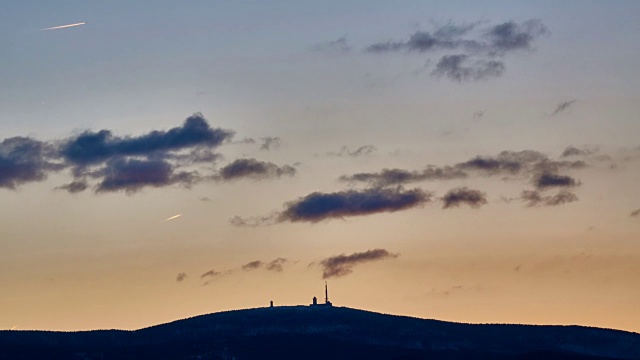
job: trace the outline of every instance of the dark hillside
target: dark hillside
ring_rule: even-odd
[[[0,359],[64,358],[103,359],[251,359],[258,358],[305,359],[509,359],[640,359],[640,334],[612,330],[574,326],[472,325],[381,314],[342,307],[323,307],[294,306],[240,310],[204,315],[133,331],[107,330],[103,331],[75,332],[0,331]]]

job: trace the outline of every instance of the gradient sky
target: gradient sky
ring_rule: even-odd
[[[639,1],[388,1],[243,1],[72,1],[25,0],[2,3],[0,21],[0,329],[133,329],[205,313],[260,306],[305,304],[320,296],[327,279],[333,304],[387,313],[474,323],[574,324],[640,331],[640,192],[640,95]],[[86,25],[46,31],[40,29],[81,22]]]

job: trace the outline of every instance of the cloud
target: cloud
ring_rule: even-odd
[[[466,204],[474,208],[478,208],[483,205],[487,204],[486,195],[485,193],[477,190],[470,189],[466,187],[462,187],[453,189],[448,192],[442,197],[443,205],[443,209],[445,209],[453,207],[457,207],[461,204]]]
[[[635,217],[636,217],[640,216],[640,208],[635,210],[630,213],[630,216]]]
[[[467,161],[455,165],[454,168],[469,171],[478,171],[486,175],[517,175],[523,173],[526,175],[538,175],[545,172],[554,173],[564,170],[570,170],[581,169],[588,166],[584,161],[567,161],[551,160],[545,155],[539,152],[531,150],[525,150],[521,151],[503,151],[496,156],[478,156]]]
[[[289,259],[283,258],[278,258],[274,260],[265,265],[266,270],[270,271],[281,272],[283,271],[283,265],[287,263]]]
[[[261,261],[257,260],[256,261],[252,261],[246,264],[241,266],[241,269],[246,271],[250,270],[254,270],[262,267],[265,264]]]
[[[71,193],[76,193],[86,190],[90,185],[89,180],[95,180],[99,183],[94,186],[96,192],[106,192],[123,190],[131,194],[145,187],[159,187],[177,184],[187,187],[212,176],[200,177],[197,171],[180,171],[183,167],[196,165],[202,163],[212,163],[222,157],[213,150],[233,136],[233,131],[212,128],[200,114],[195,114],[185,120],[182,125],[165,131],[152,131],[139,136],[115,136],[108,130],[86,131],[78,135],[55,142],[44,142],[23,137],[16,137],[5,139],[0,143],[0,188],[14,189],[18,186],[25,183],[45,180],[49,173],[69,169],[73,178],[72,182],[53,188]],[[291,173],[292,167],[280,169],[284,173]]]
[[[466,170],[474,170],[481,171],[487,174],[496,174],[501,173],[518,174],[523,167],[523,163],[529,162],[514,156],[512,152],[504,152],[496,157],[486,157],[478,156],[467,161],[455,165],[456,168]]]
[[[88,186],[87,182],[83,180],[78,180],[80,181],[74,181],[68,184],[63,185],[56,188],[57,189],[61,190],[65,190],[70,193],[74,194],[75,193],[81,192],[87,189],[89,187]]]
[[[278,178],[282,176],[294,176],[296,172],[295,168],[289,165],[285,165],[280,167],[273,163],[259,161],[250,157],[249,159],[238,159],[231,163],[220,169],[218,177],[222,180],[227,181],[235,180],[243,178],[248,178],[256,180],[259,180],[271,178]]]
[[[531,190],[524,190],[521,195],[521,199],[526,202],[529,207],[537,206],[541,205],[550,206],[555,206],[568,203],[574,202],[579,200],[577,196],[573,193],[566,190],[561,190],[558,194],[554,195],[543,196],[540,192]]]
[[[494,26],[487,31],[486,36],[489,40],[488,46],[491,52],[503,53],[515,50],[531,50],[533,46],[533,41],[537,38],[550,32],[540,20],[532,19],[519,24],[512,21],[507,22]]]
[[[422,52],[449,51],[463,51],[469,55],[483,55],[489,57],[503,56],[508,53],[521,50],[532,50],[534,41],[538,38],[549,33],[548,29],[540,20],[532,19],[519,24],[512,21],[506,22],[486,28],[481,28],[478,23],[473,24],[459,25],[451,23],[437,28],[433,33],[425,31],[417,31],[409,36],[408,41],[390,41],[374,43],[366,48],[366,52],[375,53],[406,51]]]
[[[283,271],[283,267],[288,261],[288,259],[279,257],[267,263],[259,260],[253,261],[241,266],[241,269],[246,271],[258,269],[263,268],[268,271],[281,272]]]
[[[566,110],[577,100],[569,100],[571,101],[566,101],[559,103],[551,114],[551,116],[553,116],[565,111]]]
[[[483,117],[484,115],[484,111],[482,110],[477,110],[479,111],[475,111],[472,116],[474,119],[478,119]]]
[[[456,82],[484,80],[493,77],[499,77],[505,72],[505,66],[503,62],[494,60],[470,60],[470,56],[463,54],[457,54],[455,55],[445,55],[439,60],[431,74],[438,77],[445,77]]]
[[[343,53],[347,53],[352,50],[352,46],[348,45],[347,36],[346,34],[335,40],[326,42],[319,43],[313,46],[312,49],[313,51],[324,52]]]
[[[177,274],[176,279],[177,282],[181,282],[185,280],[188,277],[186,273],[182,272]]]
[[[49,149],[45,143],[25,137],[11,137],[3,140],[0,144],[0,188],[14,189],[18,186],[28,182],[34,182],[46,180],[48,171],[55,171],[60,170],[64,167],[47,159]]]
[[[437,167],[431,165],[421,171],[410,171],[399,169],[384,169],[377,173],[358,173],[348,176],[344,175],[339,178],[340,181],[351,182],[365,182],[375,187],[381,187],[398,185],[428,180],[446,180],[466,178],[468,176],[464,171],[447,166],[445,167]]]
[[[285,204],[286,209],[278,215],[276,221],[281,222],[285,221],[296,222],[318,222],[327,219],[366,215],[384,212],[393,212],[407,209],[422,205],[431,200],[431,194],[420,189],[406,190],[399,188],[393,189],[376,188],[359,191],[354,190],[331,193],[325,193],[315,192],[297,200]]]
[[[586,150],[579,149],[575,147],[571,146],[569,146],[562,152],[561,157],[581,156],[585,156],[589,154]]]
[[[399,256],[399,254],[394,254],[384,249],[375,249],[364,252],[358,252],[348,255],[342,254],[324,259],[319,262],[323,269],[323,279],[341,277],[349,274],[353,272],[353,267],[360,264],[373,261],[391,258],[395,258]]]
[[[261,150],[266,150],[268,151],[273,149],[277,149],[280,147],[281,139],[278,137],[265,137],[261,138],[262,143],[260,147]]]
[[[409,36],[409,39],[405,42],[389,41],[376,43],[367,47],[365,51],[375,53],[401,51],[410,51],[425,52],[429,51],[455,49],[466,45],[468,41],[460,40],[460,37],[466,34],[475,27],[475,24],[467,25],[456,25],[451,23],[437,29],[434,33],[423,31],[417,31]]]
[[[79,166],[93,165],[105,162],[114,157],[131,156],[147,156],[159,153],[200,147],[213,148],[218,146],[225,141],[231,139],[234,133],[228,130],[211,128],[202,115],[198,113],[187,118],[181,127],[173,128],[167,131],[153,131],[137,137],[121,137],[115,136],[108,130],[103,130],[96,132],[87,131],[64,142],[60,148],[60,155],[69,163]]]
[[[370,145],[365,145],[360,147],[355,150],[351,151],[344,145],[339,152],[329,152],[326,154],[330,156],[343,157],[357,157],[367,155],[369,155],[377,150],[376,146]]]
[[[560,175],[552,173],[545,172],[540,174],[534,178],[534,184],[538,190],[543,190],[555,187],[573,187],[579,185],[579,182],[570,176]]]
[[[223,274],[214,270],[210,270],[200,275],[200,278],[203,279],[209,277],[215,277],[220,275]]]
[[[432,32],[424,31],[418,31],[410,35],[407,41],[392,41],[378,42],[366,47],[365,52],[374,53],[412,52],[427,53],[445,53],[441,57],[431,75],[439,77],[444,77],[457,82],[482,80],[500,76],[505,72],[506,66],[504,61],[495,59],[517,51],[532,51],[536,39],[550,32],[540,20],[533,19],[520,23],[510,21],[487,27],[483,27],[478,23],[459,25],[451,23],[439,27]],[[428,58],[427,64],[433,60]]]
[[[234,216],[230,221],[231,224],[238,227],[256,227],[264,225],[273,225],[276,221],[279,214],[276,212],[265,216],[246,217]]]
[[[107,163],[106,167],[99,172],[102,177],[102,181],[97,185],[96,192],[111,192],[123,190],[130,194],[135,192],[146,186],[159,187],[175,184],[179,184],[188,187],[199,179],[197,173],[181,172],[176,173],[173,166],[167,162],[160,160],[144,160],[119,158],[111,160]]]

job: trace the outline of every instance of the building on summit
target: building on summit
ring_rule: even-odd
[[[326,281],[325,284],[325,300],[324,304],[318,304],[317,300],[318,299],[314,296],[312,300],[312,304],[309,305],[312,306],[332,306],[332,304],[329,300],[328,293],[328,287]]]

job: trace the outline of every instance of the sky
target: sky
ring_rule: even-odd
[[[320,1],[224,1],[115,0],[106,2],[25,0],[2,3],[0,24],[0,329],[82,330],[87,329],[134,329],[211,312],[276,305],[309,304],[314,295],[322,300],[325,280],[334,305],[407,316],[473,323],[576,324],[640,332],[640,194],[640,97],[638,93],[640,50],[637,1]]]

